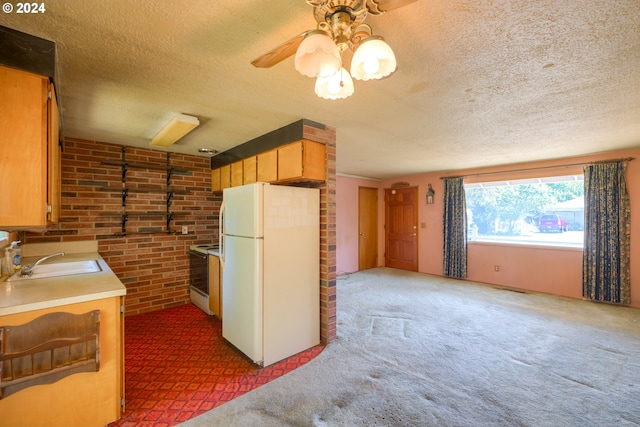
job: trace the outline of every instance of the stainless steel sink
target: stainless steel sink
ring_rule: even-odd
[[[14,281],[31,280],[45,278],[65,276],[100,272],[102,269],[97,260],[85,260],[83,261],[76,261],[42,264],[38,265],[33,269],[33,273],[29,276],[20,276],[19,273],[13,275],[5,280],[9,282]]]

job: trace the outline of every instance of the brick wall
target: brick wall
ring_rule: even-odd
[[[124,211],[166,213],[166,193],[131,192],[126,201],[126,207],[122,208],[122,171],[120,167],[104,165],[101,160],[122,160],[122,146],[92,141],[66,139],[62,159],[62,195],[60,224],[42,234],[26,233],[25,243],[61,241],[98,240],[98,251],[127,288],[126,315],[147,312],[189,303],[189,262],[187,252],[190,245],[218,241],[218,212],[222,197],[211,192],[210,158],[172,153],[169,161],[174,167],[189,170],[184,173],[174,173],[171,179],[171,186],[181,193],[174,196],[169,210],[177,214],[171,224],[171,233],[166,233],[166,220],[164,216],[138,217],[130,216],[126,224],[127,234],[122,236],[121,217],[116,215]],[[126,177],[127,187],[166,187],[166,171],[129,168]],[[161,151],[130,147],[125,148],[126,161],[166,165],[167,154]],[[188,226],[188,235],[181,234],[182,225]],[[137,231],[153,233],[136,234]]]

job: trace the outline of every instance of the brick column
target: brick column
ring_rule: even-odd
[[[323,343],[327,344],[336,338],[336,132],[334,128],[315,123],[305,122],[303,129],[304,138],[310,140],[326,144],[326,181],[320,188],[320,295],[321,339]]]

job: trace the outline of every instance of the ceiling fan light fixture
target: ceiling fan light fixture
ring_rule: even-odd
[[[309,77],[328,77],[336,73],[341,68],[341,59],[339,50],[332,38],[324,31],[320,30],[313,30],[308,33],[296,51],[295,62],[295,69],[302,74]]]
[[[341,67],[341,69],[333,75],[328,77],[318,77],[315,86],[315,93],[321,98],[333,100],[346,98],[350,96],[354,93],[354,88],[352,78],[344,67]]]
[[[370,36],[361,41],[354,53],[351,64],[351,76],[356,79],[364,81],[374,79],[380,79],[388,76],[396,70],[397,65],[394,53],[381,36]]]

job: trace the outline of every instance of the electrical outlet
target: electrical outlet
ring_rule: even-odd
[[[495,265],[494,268],[495,271],[498,272],[499,272],[500,267],[498,266],[500,265]]]
[[[188,234],[188,226],[184,225],[182,227],[182,231],[181,229],[182,234]]]

